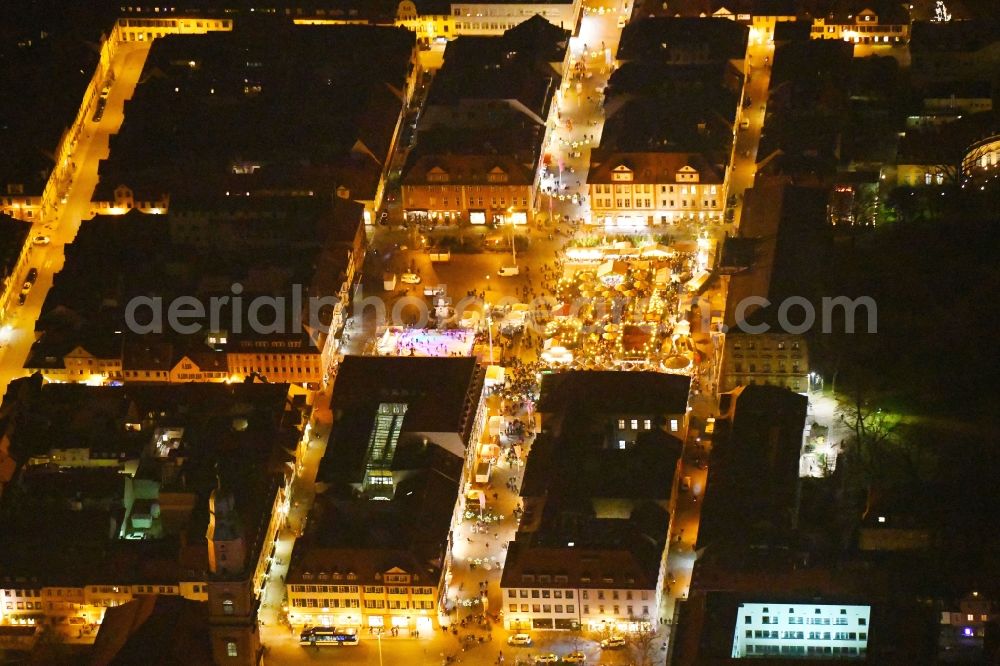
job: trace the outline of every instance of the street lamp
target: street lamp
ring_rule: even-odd
[[[514,232],[514,224],[512,216],[513,210],[513,205],[507,209],[507,213],[506,220],[510,226],[511,232],[512,265],[516,267],[516,250]]]

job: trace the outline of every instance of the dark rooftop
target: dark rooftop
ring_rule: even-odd
[[[335,461],[329,455],[321,466],[320,475],[324,480],[338,478],[345,480],[358,473],[378,408],[381,403],[407,403],[407,409],[402,426],[404,433],[458,433],[464,441],[469,434],[482,387],[482,378],[475,358],[392,357],[346,356],[339,368],[331,402],[335,424],[332,437],[336,439],[338,453]]]
[[[251,555],[259,548],[278,484],[284,481],[289,447],[294,447],[298,431],[285,424],[287,385],[266,384],[190,384],[166,386],[93,387],[73,384],[39,385],[35,378],[12,382],[0,411],[21,492],[4,492],[0,504],[0,538],[7,546],[0,550],[0,578],[22,576],[49,584],[73,584],[109,582],[177,582],[186,568],[190,576],[204,570],[204,537],[208,521],[208,497],[221,477],[224,487],[233,489]],[[156,485],[159,491],[192,495],[193,510],[164,510],[162,536],[138,540],[119,539],[119,532],[131,508],[122,470],[127,460],[140,460],[134,477]],[[41,463],[54,448],[88,448],[92,459],[100,458],[114,466],[103,469],[79,469],[70,461]],[[155,435],[161,427],[184,433],[166,445]],[[201,557],[183,557],[182,542],[201,550]]]
[[[107,609],[91,652],[89,663],[93,666],[136,664],[142,663],[151,666],[171,666],[184,663],[193,666],[210,666],[214,663],[208,626],[208,604],[175,596],[157,595],[142,595],[127,603]]]
[[[112,138],[111,159],[100,166],[100,178],[104,192],[123,183],[132,187],[170,193],[190,191],[220,194],[225,191],[290,190],[334,191],[340,185],[347,185],[355,199],[373,195],[400,111],[414,47],[414,34],[406,29],[360,25],[295,26],[277,17],[267,20],[237,19],[233,32],[204,35],[172,35],[155,40],[120,133]],[[375,173],[356,182],[358,171]]]
[[[552,25],[537,15],[505,32],[503,36],[461,36],[448,43],[444,56],[444,64],[435,77],[426,102],[428,106],[452,106],[469,100],[517,100],[543,122],[547,119],[549,105],[561,78],[549,63],[562,61],[569,33]]]
[[[796,531],[798,510],[799,460],[806,415],[807,397],[782,388],[752,384],[723,395],[720,408],[724,415],[731,409],[731,419],[717,419],[711,455],[711,473],[708,478],[699,526],[697,548],[741,549],[763,544],[774,545],[788,542]]]
[[[15,219],[8,215],[0,213],[0,284],[11,276],[26,242],[31,229],[31,224]]]
[[[0,143],[3,147],[3,155],[0,159],[0,195],[7,195],[7,184],[22,184],[26,195],[40,195],[53,165],[53,156],[62,135],[75,118],[98,61],[98,43],[102,32],[109,31],[113,20],[109,7],[98,2],[83,5],[52,0],[4,3],[0,34],[0,79],[6,92],[0,100]]]
[[[626,26],[622,33],[622,37],[617,56],[619,60],[637,60],[677,64],[724,62],[728,60],[742,60],[745,55],[749,33],[748,26],[728,19],[656,17],[633,22]]]

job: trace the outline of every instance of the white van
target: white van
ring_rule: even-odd
[[[519,275],[519,268],[516,266],[504,266],[497,270],[498,276],[503,277],[508,277],[515,276]]]

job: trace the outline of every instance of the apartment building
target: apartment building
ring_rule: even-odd
[[[543,0],[536,2],[519,2],[466,0],[451,3],[451,11],[457,35],[499,35],[512,28],[537,15],[543,18],[553,25],[576,34],[581,16],[583,3],[579,0]]]
[[[629,228],[676,224],[682,222],[721,222],[725,205],[724,174],[701,155],[690,153],[659,153],[618,152],[595,158],[588,176],[587,184],[591,203],[592,223],[610,227],[624,227]]]
[[[855,44],[872,45],[892,45],[896,46],[909,43],[910,21],[907,12],[900,5],[883,12],[881,16],[868,6],[856,12],[845,9],[835,11],[824,17],[814,17],[810,36],[814,39],[836,39]]]
[[[18,380],[19,388],[4,401],[4,411],[13,417],[5,421],[3,453],[0,463],[0,541],[0,625],[51,625],[62,634],[86,642],[92,641],[107,611],[140,597],[159,595],[209,603],[207,627],[216,653],[226,656],[225,663],[252,664],[259,660],[254,598],[259,595],[276,534],[289,510],[286,459],[300,434],[301,415],[287,401],[287,384],[96,387],[45,383],[34,377]],[[205,534],[205,541],[182,546],[185,534]],[[221,452],[214,443],[226,438],[236,448]],[[15,476],[21,490],[17,493],[3,492]],[[33,427],[12,427],[15,421]]]
[[[544,376],[538,408],[543,428],[535,440],[520,491],[525,512],[514,541],[510,543],[501,582],[505,627],[509,630],[584,630],[602,632],[622,632],[657,625],[666,564],[666,549],[675,474],[681,451],[689,378],[655,373],[565,372]],[[565,475],[566,460],[573,460],[574,474]]]
[[[515,541],[510,548],[501,583],[505,626],[509,631],[550,630],[582,630],[600,632],[636,631],[641,623],[651,624],[656,622],[659,599],[656,575],[650,577],[638,551],[579,548],[575,545],[559,547],[534,547]]]
[[[294,626],[338,626],[372,631],[384,628],[410,637],[439,627],[438,615],[444,604],[445,576],[451,552],[451,525],[456,513],[469,441],[478,441],[484,415],[481,397],[484,375],[474,358],[392,357],[346,356],[339,368],[331,402],[334,420],[327,449],[317,474],[317,486],[324,489],[313,505],[305,534],[295,544],[287,576],[290,620]]]
[[[810,376],[808,346],[804,336],[771,332],[759,334],[734,332],[726,335],[722,370],[720,378],[720,391],[725,392],[740,386],[757,384],[784,387],[796,392],[805,393],[810,390]]]
[[[433,82],[418,125],[416,144],[408,155],[401,176],[404,216],[407,221],[444,225],[527,224],[533,217],[537,179],[548,115],[560,78],[560,67],[567,45],[569,33],[536,16],[496,36],[462,37],[447,44],[443,66]]]
[[[424,572],[412,555],[403,551],[393,554],[384,554],[387,560],[373,560],[371,552],[361,549],[315,549],[309,551],[286,581],[290,618],[293,623],[314,626],[393,628],[407,632],[431,632],[436,625],[438,581]],[[389,560],[400,563],[389,566]]]
[[[29,269],[29,261],[31,254],[32,244],[29,238],[32,225],[0,212],[0,281],[0,322],[4,321],[12,309],[17,306],[17,300],[22,291],[25,277]]]

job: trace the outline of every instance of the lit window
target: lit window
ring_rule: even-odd
[[[679,423],[677,419],[671,419],[670,422],[670,426],[671,432],[677,432],[679,429]]]
[[[228,657],[234,657],[238,656],[238,652],[237,643],[234,641],[227,641],[226,649]]]
[[[227,598],[223,600],[223,613],[226,615],[234,615],[234,602],[231,598]]]

